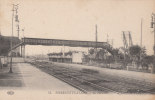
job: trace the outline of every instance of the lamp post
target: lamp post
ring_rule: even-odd
[[[10,56],[11,60],[10,61],[10,66],[9,73],[13,73],[12,68],[12,52],[13,42],[12,44],[13,40],[13,32],[14,26],[13,28],[14,22],[14,11],[17,11],[18,7],[18,3],[17,5],[13,4],[12,13],[12,29],[11,40],[10,49],[11,47]],[[15,10],[15,5],[17,8]]]
[[[11,56],[10,67],[9,73],[13,73],[12,68],[12,44],[13,32],[13,26],[14,14],[14,5],[13,3],[12,16],[12,28],[11,41],[11,46],[10,44],[11,48],[10,46],[11,50],[10,55]]]

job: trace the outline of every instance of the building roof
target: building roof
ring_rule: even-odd
[[[81,51],[67,51],[69,52],[65,52],[64,55],[67,56],[72,56],[73,53],[79,53]],[[62,56],[64,54],[61,52],[57,53],[49,53],[48,56]]]

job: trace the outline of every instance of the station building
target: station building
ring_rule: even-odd
[[[55,53],[49,53],[48,56],[50,61],[57,62],[71,63],[82,63],[83,62],[83,58],[84,52],[72,51],[68,51],[70,52],[61,53],[63,52]]]

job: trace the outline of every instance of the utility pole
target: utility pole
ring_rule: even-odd
[[[21,45],[21,57],[24,57],[23,51],[24,45]],[[23,38],[24,40],[24,28],[22,30],[23,34]],[[21,38],[22,40],[22,36],[21,34]],[[21,41],[23,42],[25,41]]]
[[[141,34],[140,45],[141,49],[140,54],[140,66],[142,66],[142,29],[143,19],[141,17]]]
[[[17,26],[18,37],[19,39],[19,33],[20,29],[19,28],[19,23]]]
[[[151,23],[151,28],[154,28],[153,32],[154,30],[154,44],[153,48],[154,52],[154,57],[155,55],[155,14],[153,12],[151,18],[152,18]],[[151,73],[154,73],[155,71],[154,67],[155,69],[155,65],[154,63],[152,69]]]
[[[142,29],[143,19],[141,17],[141,40],[140,45],[142,49]]]
[[[95,57],[96,59],[97,51],[97,40],[98,42],[97,33],[97,23],[95,27],[96,27],[96,33],[95,31],[96,37],[96,44],[95,53]]]
[[[154,28],[154,44],[153,48],[154,52],[154,57],[155,55],[155,14],[153,12],[151,18],[152,18],[151,23],[151,28]]]
[[[24,34],[25,28],[22,29],[23,35],[23,39],[25,37]]]
[[[19,31],[20,31],[19,27],[19,23],[18,10],[18,5],[16,5],[15,10],[15,22],[17,22],[17,35],[19,39]]]
[[[97,49],[97,40],[98,42],[97,34],[98,36],[97,31],[97,23],[96,26],[96,51]]]
[[[107,33],[107,44],[109,41],[109,35]]]
[[[113,46],[113,38],[112,40],[112,48]]]

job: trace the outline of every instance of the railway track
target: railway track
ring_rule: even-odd
[[[148,89],[142,89],[144,84],[140,83],[137,83],[135,84],[138,86],[132,86],[135,85],[133,82],[129,83],[128,83],[130,79],[126,78],[126,80],[123,79],[125,78],[116,78],[118,79],[112,78],[113,77],[106,75],[108,76],[103,77],[98,74],[93,75],[89,73],[89,74],[73,68],[72,69],[61,66],[52,65],[52,67],[50,62],[45,63],[47,64],[39,63],[34,63],[35,66],[39,66],[40,69],[45,71],[47,73],[67,83],[76,88],[85,93],[93,92],[108,93],[153,93],[148,91],[151,89],[153,89],[152,88],[145,86]],[[137,84],[141,84],[143,85],[137,85]]]
[[[84,93],[95,93],[93,92],[100,93],[120,93],[116,91],[102,86],[86,80],[87,79],[83,79],[76,76],[78,74],[81,74],[79,73],[74,71],[74,72],[67,69],[69,68],[61,67],[61,68],[54,66],[50,67],[48,66],[44,66],[40,64],[33,64],[40,67],[40,69],[44,70],[47,73],[65,82],[74,87],[78,89]],[[77,74],[76,75],[72,75],[71,73]]]

